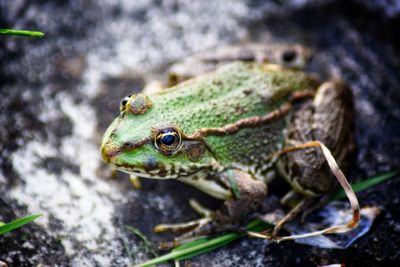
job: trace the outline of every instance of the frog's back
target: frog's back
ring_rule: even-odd
[[[296,90],[313,89],[315,85],[315,81],[301,71],[284,70],[275,65],[260,65],[252,63],[244,63],[238,62],[226,66],[215,73],[202,76],[180,84],[153,97],[154,106],[157,110],[154,114],[176,125],[185,136],[192,136],[201,129],[223,128],[236,123],[241,120],[263,116],[274,111],[287,101],[291,94]],[[263,155],[264,161],[259,163],[265,165],[265,156],[278,148],[283,142],[283,131],[287,121],[285,117],[268,122],[243,128],[238,131],[215,134],[209,133],[204,136],[208,146],[221,163],[228,165],[235,163],[246,165],[256,164]]]
[[[191,135],[201,128],[219,128],[246,118],[263,115],[276,109],[295,91],[314,87],[315,81],[301,71],[283,70],[276,65],[276,69],[263,65],[248,63],[237,62],[226,66],[213,73],[209,74],[187,81],[158,94],[151,96],[155,110],[152,115],[176,123],[185,135]]]

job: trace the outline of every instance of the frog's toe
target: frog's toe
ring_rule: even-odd
[[[213,211],[207,208],[202,205],[195,199],[190,199],[189,202],[190,207],[195,211],[201,216],[207,218],[212,218],[214,213]]]
[[[173,232],[182,233],[192,232],[198,229],[202,228],[212,222],[212,218],[211,217],[207,217],[183,223],[169,224],[160,224],[154,227],[154,232],[158,233],[170,231]]]
[[[309,205],[309,203],[313,200],[311,200],[307,198],[302,200],[294,207],[282,218],[277,222],[272,230],[270,229],[261,233],[253,232],[249,232],[247,233],[251,236],[268,239],[274,240],[278,240],[277,241],[281,239],[278,235],[281,229],[289,222],[304,211]]]
[[[174,247],[185,242],[197,237],[206,235],[212,232],[217,229],[218,225],[214,220],[214,212],[204,207],[198,202],[194,199],[190,199],[189,204],[196,212],[202,216],[200,219],[194,220],[188,222],[172,224],[160,224],[154,227],[154,231],[158,233],[164,232],[168,231],[178,233],[184,233],[178,237],[174,238],[173,242],[165,242],[160,244],[160,248],[169,248]]]
[[[166,231],[179,232],[183,234],[175,238],[170,242],[164,242],[160,243],[160,249],[167,249],[172,248],[184,243],[200,237],[205,236],[210,233],[211,233],[217,229],[217,225],[212,218],[207,217],[183,223],[171,224],[163,224],[157,225],[154,229],[155,232],[162,232]]]
[[[138,176],[134,175],[130,175],[130,180],[132,184],[135,189],[139,189],[141,188],[141,184],[140,179]]]
[[[194,199],[190,199],[189,204],[193,210],[197,212],[197,213],[203,218],[183,223],[169,224],[161,224],[154,227],[154,231],[158,233],[163,232],[169,231],[174,232],[182,232],[195,231],[196,229],[200,229],[209,224],[213,221],[214,213],[213,211],[201,205],[198,201]]]

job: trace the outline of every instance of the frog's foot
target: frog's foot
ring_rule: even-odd
[[[239,221],[243,219],[248,212],[256,209],[265,197],[267,190],[265,183],[262,182],[255,179],[249,174],[243,171],[236,169],[231,169],[221,174],[221,181],[232,191],[232,195],[225,201],[221,208],[214,212],[202,207],[197,201],[193,200],[189,202],[192,208],[204,218],[181,224],[165,224],[156,226],[155,231],[158,232],[168,231],[181,232],[185,232],[183,235],[177,238],[172,242],[168,244],[174,246],[184,241],[189,240],[194,237],[203,236],[213,232],[217,230],[221,231],[233,228]]]
[[[146,95],[150,95],[158,93],[164,90],[164,88],[161,81],[155,80],[153,81],[151,81],[148,83],[146,85],[143,89],[142,92]]]
[[[331,192],[330,194],[324,195],[319,198],[312,198],[313,202],[305,208],[301,215],[300,222],[303,223],[305,222],[306,217],[315,211],[320,209],[326,205],[331,199],[333,195],[334,192]]]
[[[184,243],[207,235],[216,231],[217,225],[212,218],[207,217],[183,223],[171,224],[163,224],[157,225],[154,229],[155,232],[160,232],[169,231],[183,233],[179,236],[175,237],[172,241],[168,242],[162,242],[158,245],[160,249],[169,249],[177,246]]]
[[[141,184],[140,179],[138,176],[134,175],[130,175],[130,180],[132,184],[135,189],[139,189],[141,188]]]
[[[304,198],[304,196],[297,192],[293,190],[291,190],[283,196],[280,200],[280,203],[285,206],[287,206],[293,208],[297,206]]]
[[[303,212],[308,203],[307,202],[308,199],[305,199],[300,202],[299,202],[297,206],[296,206],[280,220],[278,222],[273,229],[271,233],[271,238],[274,239],[277,237],[279,232],[285,224],[289,222],[295,218],[299,213]]]
[[[284,225],[291,221],[295,218],[301,213],[301,217],[300,222],[303,223],[305,219],[306,216],[325,205],[329,199],[329,197],[325,196],[323,196],[319,198],[304,198],[300,201],[291,209],[287,215],[286,215],[280,220],[276,224],[271,233],[271,238],[274,239],[278,237],[278,234]]]
[[[261,233],[249,232],[248,234],[252,236],[276,240],[276,241],[291,240],[302,238],[305,238],[317,236],[324,234],[341,233],[347,232],[355,228],[358,224],[360,220],[360,209],[357,197],[352,189],[345,176],[338,166],[334,158],[329,150],[325,145],[318,141],[314,141],[286,149],[280,152],[280,154],[311,147],[320,147],[327,161],[330,168],[342,187],[351,205],[353,215],[351,220],[345,224],[332,226],[321,230],[303,234],[293,235],[281,237],[276,236],[280,228],[287,222],[302,211],[309,205],[307,199],[303,202],[301,202],[278,223],[271,234],[267,233]]]
[[[213,214],[214,212],[208,209],[203,206],[197,201],[194,199],[190,199],[189,204],[192,208],[194,210],[203,217],[200,219],[182,223],[170,224],[160,224],[154,227],[154,231],[157,233],[169,231],[176,232],[181,232],[179,233],[185,232],[187,233],[195,231],[202,228],[206,225],[210,224],[213,220]]]
[[[117,169],[111,167],[110,173],[110,177],[112,178],[116,178],[118,172]]]
[[[194,238],[198,238],[200,236],[206,235],[217,229],[217,225],[214,221],[214,212],[206,208],[199,203],[194,199],[190,199],[189,204],[196,212],[202,216],[202,218],[188,222],[172,224],[161,224],[154,227],[154,231],[158,233],[163,232],[169,231],[183,234],[177,237],[171,242],[162,242],[159,247],[163,249],[172,248],[178,245],[188,241]]]
[[[207,218],[203,218],[187,222],[182,223],[168,224],[160,224],[154,227],[154,232],[159,233],[168,231],[175,232],[179,233],[186,232],[185,237],[189,232],[191,236],[197,230],[204,227],[206,225],[207,225],[213,221],[212,218],[205,217]]]
[[[278,234],[280,230],[281,230],[283,226],[298,216],[300,213],[305,211],[309,205],[312,199],[304,199],[304,198],[294,206],[285,216],[276,223],[273,229],[269,229],[261,233],[251,232],[247,233],[251,236],[258,237],[275,240],[279,239]]]
[[[331,199],[332,195],[332,194],[336,192],[334,191],[320,197],[307,198],[308,203],[309,201],[308,205],[304,205],[304,207],[302,211],[300,211],[301,215],[300,223],[304,223],[306,217],[313,212],[321,208]],[[282,205],[287,206],[293,209],[294,208],[298,206],[303,200],[304,202],[304,195],[302,195],[293,190],[290,190],[280,201]]]
[[[224,205],[215,213],[215,218],[219,225],[233,225],[245,218],[245,215],[252,211],[256,210],[260,205],[267,193],[267,187],[265,183],[256,179],[250,174],[244,171],[236,169],[232,169],[224,172],[221,176],[221,181],[225,183],[229,187],[232,192],[232,197],[225,201]]]

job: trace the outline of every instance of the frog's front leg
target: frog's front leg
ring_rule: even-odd
[[[267,193],[267,189],[266,184],[256,179],[249,174],[241,170],[235,169],[230,169],[225,171],[217,176],[207,177],[198,177],[195,179],[185,179],[184,182],[190,184],[215,197],[226,199],[221,208],[214,212],[206,209],[197,204],[197,202],[191,201],[190,203],[192,207],[203,216],[203,218],[185,223],[171,224],[163,224],[155,227],[156,232],[169,231],[180,232],[190,229],[182,237],[188,238],[198,234],[198,233],[205,234],[203,229],[213,224],[211,228],[215,228],[219,230],[225,230],[232,226],[244,218],[247,213],[257,208],[265,197]],[[207,229],[204,231],[211,231],[211,229]],[[181,240],[181,237],[176,240]]]
[[[259,207],[262,201],[266,197],[267,191],[267,187],[265,183],[255,179],[252,175],[241,170],[233,169],[232,170],[228,170],[221,174],[221,179],[230,189],[232,193],[232,197],[226,200],[222,207],[219,210],[215,212],[214,218],[219,225],[231,225],[236,223],[243,219],[247,213],[256,209]]]

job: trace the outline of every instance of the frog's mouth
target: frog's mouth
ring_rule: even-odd
[[[194,171],[187,168],[180,167],[176,165],[170,165],[167,167],[155,169],[147,170],[143,168],[134,167],[123,165],[115,165],[116,168],[121,171],[132,175],[144,178],[159,179],[174,179],[194,176],[199,174],[201,172],[205,172],[205,170],[200,168]]]

